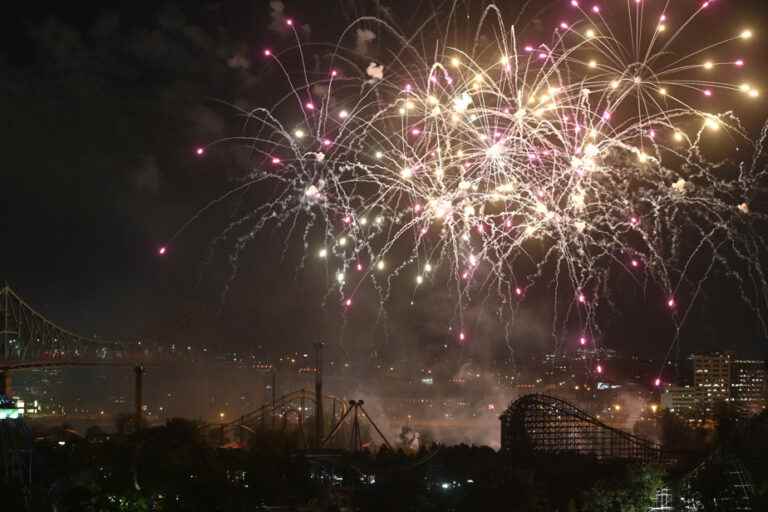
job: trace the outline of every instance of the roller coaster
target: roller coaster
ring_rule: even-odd
[[[575,406],[558,398],[545,395],[531,394],[522,397],[513,403],[501,416],[501,443],[502,451],[525,450],[541,454],[572,453],[591,456],[601,460],[611,459],[632,461],[642,463],[672,463],[675,459],[673,455],[663,450],[658,444],[607,425]]]
[[[314,439],[311,430],[307,431],[307,422],[310,417],[313,421],[316,410],[316,394],[305,389],[300,389],[278,398],[230,422],[204,424],[199,431],[214,444],[221,446],[239,447],[247,445],[250,436],[263,432],[291,432],[297,434],[301,448],[346,448],[352,451],[359,451],[374,441],[372,433],[361,428],[361,420],[367,423],[378,436],[379,442],[391,448],[390,443],[363,407],[363,401],[347,400],[329,395],[322,395],[323,405],[322,410],[327,411],[323,431],[329,433],[321,439]]]

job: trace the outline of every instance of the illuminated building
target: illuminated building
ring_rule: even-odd
[[[563,374],[568,372],[570,360],[565,354],[553,353],[545,354],[543,362],[545,371],[545,375],[551,376]]]
[[[663,406],[677,412],[691,411],[697,405],[701,405],[711,412],[713,403],[721,401],[727,401],[739,404],[749,412],[758,412],[765,409],[768,404],[768,374],[765,361],[741,359],[737,359],[732,352],[708,354],[694,354],[690,358],[693,362],[693,372],[694,384],[693,389],[671,387],[661,398]]]
[[[16,400],[8,398],[0,394],[0,420],[19,419],[24,413],[23,407],[19,407]]]
[[[661,396],[661,403],[662,407],[678,414],[690,414],[694,412],[699,402],[699,397],[696,389],[689,386],[669,386]]]
[[[497,385],[507,387],[513,387],[516,383],[516,375],[508,373],[499,372],[495,374],[495,380]]]
[[[715,402],[730,400],[731,372],[732,364],[735,357],[733,353],[727,352],[725,353],[703,354],[695,354],[691,356],[693,362],[694,380],[694,387],[701,401],[709,405]]]
[[[766,408],[766,393],[768,389],[766,386],[766,366],[765,361],[755,360],[743,360],[739,359],[732,362],[731,383],[731,400],[745,407],[753,412],[758,412]]]

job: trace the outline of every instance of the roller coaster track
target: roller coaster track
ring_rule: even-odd
[[[331,449],[335,446],[346,446],[353,451],[359,451],[370,444],[363,441],[363,434],[372,441],[373,432],[379,435],[377,440],[392,449],[389,441],[363,407],[363,401],[347,400],[330,395],[323,395],[326,429],[324,438],[310,441],[305,430],[306,418],[315,416],[315,394],[305,389],[301,389],[287,394],[227,423],[213,423],[205,424],[200,427],[201,434],[222,447],[233,443],[244,445],[249,434],[255,434],[260,431],[273,430],[298,432],[305,448],[312,446],[321,450]],[[373,429],[365,432],[360,428],[361,420]],[[316,456],[326,456],[327,452],[317,452]],[[349,443],[344,441],[349,434]]]
[[[573,453],[592,456],[598,459],[612,459],[629,460],[644,463],[674,463],[674,457],[653,442],[607,425],[572,404],[557,398],[545,395],[531,394],[522,397],[513,403],[500,417],[502,436],[501,443],[503,452],[522,449],[542,454]]]
[[[201,432],[217,432],[226,438],[242,435],[242,430],[251,431],[261,428],[275,428],[286,429],[288,422],[302,430],[310,406],[314,412],[315,394],[303,388],[289,393],[263,405],[256,409],[229,422],[223,423],[209,423],[201,426]],[[348,405],[346,400],[330,395],[323,395],[323,400],[330,403],[331,407],[324,409],[330,413],[330,418],[334,419],[346,412]]]

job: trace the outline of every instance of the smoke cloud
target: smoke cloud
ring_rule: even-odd
[[[227,59],[227,65],[232,69],[242,69],[246,70],[250,68],[250,61],[246,58],[239,54],[236,54],[231,57]]]
[[[139,192],[147,192],[154,195],[158,193],[160,188],[160,172],[158,168],[156,159],[153,155],[145,158],[141,164],[133,173],[133,181],[136,188]]]
[[[369,48],[370,44],[376,39],[376,34],[372,31],[368,29],[356,29],[356,39],[355,52],[361,55],[367,55]]]
[[[271,9],[270,16],[272,21],[269,26],[269,30],[279,34],[283,34],[287,32],[286,18],[284,14],[285,10],[285,4],[279,0],[272,0],[269,4]]]

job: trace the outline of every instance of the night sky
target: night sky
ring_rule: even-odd
[[[391,319],[370,330],[375,307],[342,327],[336,308],[323,308],[324,276],[313,269],[295,270],[300,248],[292,248],[281,262],[282,239],[275,234],[259,236],[242,258],[240,271],[225,295],[229,273],[227,247],[211,249],[211,240],[255,197],[241,194],[208,212],[170,245],[168,255],[158,258],[157,249],[201,207],[235,185],[248,166],[237,153],[220,150],[204,159],[195,158],[193,149],[219,137],[237,134],[242,120],[228,103],[246,107],[269,105],[278,93],[275,79],[258,56],[265,45],[280,48],[285,36],[269,28],[273,21],[268,1],[220,1],[148,2],[100,2],[97,8],[82,8],[83,2],[61,3],[51,8],[32,2],[19,3],[3,15],[0,56],[0,123],[3,157],[0,177],[2,233],[0,274],[21,296],[62,326],[103,337],[148,337],[168,343],[193,343],[234,350],[262,345],[269,351],[307,347],[315,338],[341,339],[346,350],[370,354],[373,347],[395,359],[417,347],[427,353],[443,342],[440,323],[441,296],[414,312],[397,303],[390,305]],[[682,351],[732,348],[754,355],[763,354],[767,342],[746,308],[739,306],[726,278],[713,281],[683,331]],[[627,292],[627,311],[607,322],[606,345],[622,350],[662,358],[672,331],[659,304]],[[287,13],[309,26],[307,37],[314,41],[332,41],[355,16],[377,13],[376,1],[285,1]],[[712,29],[736,30],[746,22],[759,31],[767,18],[763,0],[721,0],[716,7],[729,14],[712,18]],[[544,298],[522,311],[523,319],[512,340],[522,348],[552,345]],[[420,14],[439,8],[440,2],[389,2],[384,7],[407,33]],[[498,332],[489,326],[477,350],[488,356],[505,352]],[[755,111],[744,113],[754,130],[768,113],[764,100]],[[759,36],[753,45],[768,48],[765,38]]]

